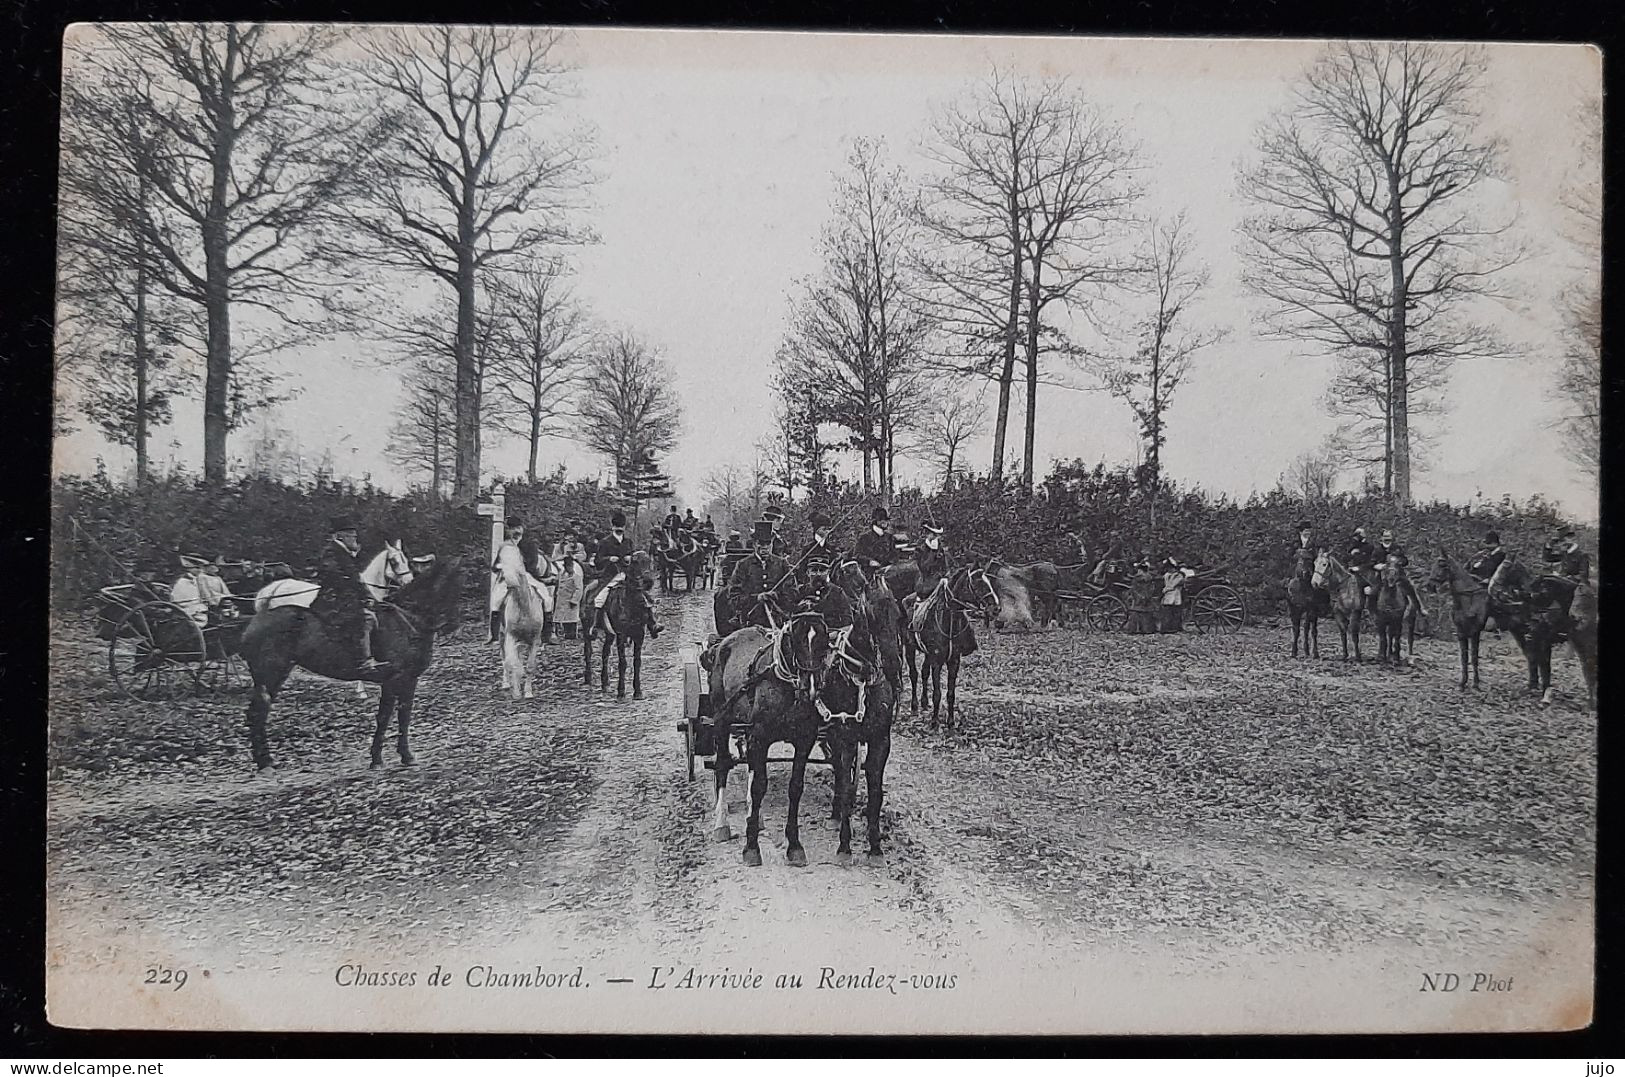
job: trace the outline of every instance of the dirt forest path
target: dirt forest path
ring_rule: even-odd
[[[85,661],[67,646],[53,675],[49,917],[56,967],[91,991],[162,956],[226,976],[236,999],[286,998],[286,1011],[328,1021],[336,967],[589,970],[597,984],[541,1021],[529,999],[497,993],[457,996],[458,1010],[416,995],[350,1013],[356,1027],[747,1029],[768,1023],[821,1031],[1271,1027],[1286,1019],[1327,1027],[1431,1027],[1413,1000],[1419,967],[1518,969],[1525,985],[1589,963],[1591,852],[1594,840],[1594,717],[1571,705],[1542,709],[1520,693],[1506,645],[1486,656],[1487,689],[1464,695],[1454,687],[1449,644],[1428,640],[1407,672],[1285,659],[1281,634],[1265,626],[1230,637],[1145,638],[1064,631],[992,634],[964,670],[959,727],[934,731],[902,705],[886,776],[883,858],[864,856],[860,794],[852,863],[838,864],[828,768],[811,766],[800,815],[807,867],[784,862],[787,765],[771,765],[759,869],[742,863],[749,772],[736,768],[729,788],[733,841],[711,840],[712,772],[685,776],[679,650],[710,629],[710,593],[662,599],[667,632],[645,650],[642,701],[583,686],[579,642],[548,648],[535,700],[515,702],[498,691],[495,649],[468,628],[444,645],[418,696],[417,767],[366,767],[372,707],[315,678],[289,682],[270,727],[279,770],[255,775],[244,744],[241,696],[205,697],[184,708],[129,708],[79,674]],[[746,1007],[669,987],[689,973],[798,978],[803,989],[753,995]],[[1352,989],[1397,1000],[1378,1025],[1350,1023],[1340,1009]],[[1199,1002],[1169,1007],[1170,983]]]

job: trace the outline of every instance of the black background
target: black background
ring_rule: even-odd
[[[1551,2],[1295,0],[1039,4],[988,2],[894,3],[635,3],[610,0],[563,0],[549,4],[470,0],[438,5],[404,0],[239,0],[235,3],[0,0],[0,477],[0,905],[0,1057],[37,1058],[386,1055],[443,1057],[708,1054],[726,1057],[819,1054],[903,1055],[1242,1056],[1598,1057],[1615,1053],[1620,1028],[1618,798],[1612,784],[1622,737],[1610,717],[1614,676],[1607,658],[1601,663],[1597,987],[1594,1025],[1571,1034],[1281,1037],[855,1039],[778,1037],[680,1038],[339,1034],[112,1033],[57,1029],[44,1020],[44,828],[52,294],[60,48],[64,27],[75,21],[164,20],[436,21],[743,28],[1281,37],[1350,37],[1592,42],[1604,50],[1606,100],[1619,94],[1620,5]],[[1620,149],[1617,105],[1609,105],[1606,118],[1605,343],[1619,331]],[[1601,615],[1604,655],[1613,639],[1620,587],[1606,574],[1617,536],[1618,459],[1610,451],[1604,464]],[[1604,445],[1615,446],[1622,378],[1619,364],[1604,361]]]

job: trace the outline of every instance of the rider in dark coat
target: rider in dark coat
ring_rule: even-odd
[[[939,581],[947,577],[949,569],[949,560],[947,552],[942,545],[943,529],[928,523],[924,525],[925,536],[921,543],[914,551],[914,559],[918,568],[918,576],[914,592],[922,598],[930,594]]]
[[[1588,554],[1580,548],[1576,539],[1576,532],[1571,528],[1563,528],[1547,543],[1542,556],[1547,563],[1548,571],[1576,582],[1583,582],[1590,577],[1590,559]]]
[[[1346,569],[1357,577],[1368,607],[1375,608],[1375,588],[1373,584],[1373,571],[1377,564],[1377,550],[1367,539],[1364,527],[1356,527],[1349,543]]]
[[[318,593],[310,608],[342,638],[353,642],[360,657],[357,668],[361,672],[375,672],[387,668],[387,664],[379,662],[372,657],[370,635],[377,616],[372,611],[373,600],[360,576],[361,567],[356,556],[359,545],[355,522],[347,517],[337,517],[330,522],[331,537],[318,555],[317,564]]]
[[[889,513],[883,506],[873,510],[871,527],[856,539],[853,549],[853,556],[870,578],[874,579],[897,560],[897,546],[895,538],[888,529]]]
[[[772,522],[764,519],[756,523],[753,535],[754,552],[738,565],[729,584],[732,604],[739,623],[762,623],[747,620],[759,602],[773,601],[780,612],[790,609],[795,599],[794,583],[786,560],[772,551],[774,535]]]
[[[636,551],[631,539],[625,532],[626,520],[624,513],[617,510],[611,516],[611,530],[596,541],[591,554],[591,567],[596,578],[594,583],[586,589],[582,605],[602,609],[603,601],[598,597],[615,583],[616,577],[628,571]],[[645,602],[645,608],[648,612],[648,625],[651,638],[657,638],[662,629],[655,618],[652,603]],[[631,581],[630,585],[641,586],[639,581]]]
[[[1498,532],[1492,530],[1486,533],[1482,547],[1470,557],[1465,566],[1468,573],[1481,582],[1488,582],[1505,559],[1506,554]]]

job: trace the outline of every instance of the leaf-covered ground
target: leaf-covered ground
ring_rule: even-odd
[[[495,651],[471,630],[444,644],[420,688],[412,740],[421,765],[367,767],[373,705],[309,676],[289,683],[270,723],[278,771],[256,776],[247,753],[243,695],[205,696],[181,708],[123,703],[99,674],[104,652],[65,630],[54,654],[49,849],[54,924],[69,933],[105,922],[251,956],[332,952],[337,947],[453,944],[481,935],[573,931],[603,936],[695,938],[690,919],[738,922],[725,934],[747,947],[752,907],[835,917],[850,897],[873,930],[942,943],[1026,920],[1085,943],[1259,952],[1343,949],[1382,940],[1433,945],[1520,931],[1557,908],[1588,900],[1594,835],[1594,717],[1565,698],[1547,709],[1523,692],[1523,664],[1512,641],[1486,638],[1483,690],[1456,689],[1454,644],[1419,639],[1416,666],[1403,671],[1287,657],[1287,630],[1266,624],[1230,637],[1139,637],[1064,630],[988,635],[961,672],[958,726],[938,732],[904,710],[887,779],[885,864],[833,875],[828,773],[811,774],[802,822],[814,868],[796,874],[771,850],[783,825],[785,768],[775,769],[766,802],[763,869],[743,868],[738,846],[709,840],[710,772],[688,783],[674,726],[681,704],[675,640],[703,638],[710,604],[708,595],[666,604],[673,631],[645,654],[645,701],[616,703],[582,687],[575,644],[549,650],[536,700],[518,703],[497,692]],[[1569,698],[1579,693],[1579,675],[1565,654],[1554,677]],[[732,784],[736,834],[743,830],[744,772]]]

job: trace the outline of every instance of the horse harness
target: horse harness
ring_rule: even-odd
[[[866,660],[851,649],[851,638],[855,626],[846,626],[832,633],[832,652],[839,674],[856,688],[857,698],[854,711],[849,713],[831,711],[820,695],[814,694],[815,707],[826,723],[844,725],[849,724],[862,726],[866,712],[867,688],[879,682],[881,671],[878,662]]]
[[[712,714],[721,714],[746,694],[770,677],[775,677],[791,687],[800,695],[803,691],[798,673],[805,672],[810,682],[813,671],[792,669],[792,662],[787,653],[786,641],[798,620],[805,623],[809,616],[804,614],[792,618],[783,625],[763,630],[769,633],[770,643],[753,657],[749,674],[744,682],[720,704],[713,707]],[[816,699],[816,694],[808,688],[807,693]]]

